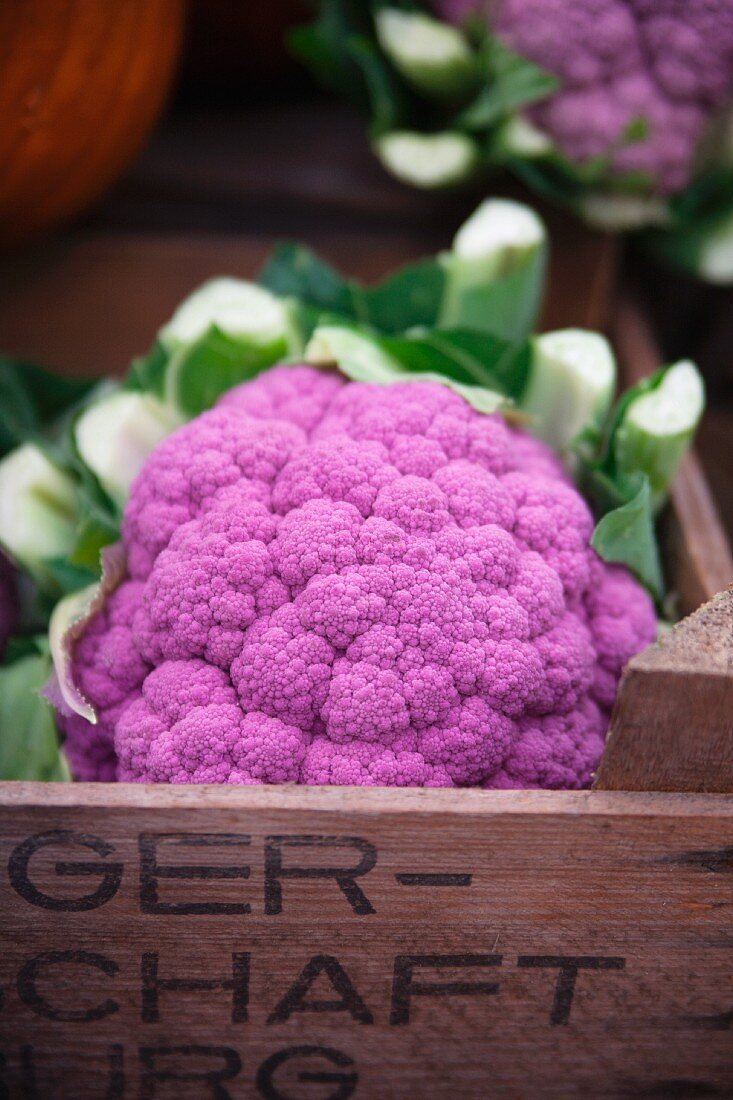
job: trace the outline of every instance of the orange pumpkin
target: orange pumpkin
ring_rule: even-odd
[[[12,243],[40,231],[80,211],[103,192],[130,162],[155,122],[169,88],[180,49],[184,15],[183,0],[0,0],[0,243]]]

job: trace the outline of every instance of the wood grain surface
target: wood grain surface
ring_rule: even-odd
[[[582,793],[276,788],[166,788],[6,784],[0,794],[0,842],[3,883],[0,1023],[6,1096],[67,1098],[136,1097],[220,1098],[433,1097],[533,1098],[726,1097],[733,1094],[733,938],[731,934],[733,799],[727,797]]]
[[[132,358],[146,351],[158,330],[185,296],[205,279],[224,273],[250,279],[257,274],[277,237],[145,234],[122,236],[97,234],[62,239],[41,249],[0,261],[0,349],[2,353],[35,360],[69,373],[96,375],[125,371]],[[611,238],[587,234],[564,222],[570,251],[555,250],[550,294],[546,300],[543,321],[547,329],[577,324],[596,329],[608,324],[617,246]],[[354,228],[333,235],[321,233],[304,239],[347,274],[370,282],[430,252],[422,237],[408,233],[364,233]],[[450,239],[445,228],[431,250],[444,248]]]
[[[629,663],[622,679],[595,787],[607,790],[733,792],[733,588],[729,588],[674,628],[659,644],[648,648]]]

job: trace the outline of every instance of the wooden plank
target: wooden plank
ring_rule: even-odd
[[[676,479],[671,490],[671,505],[663,524],[663,538],[680,608],[683,613],[690,611],[733,582],[733,558],[728,538],[722,526],[714,499],[696,453],[692,452],[683,459]],[[729,474],[733,476],[733,465]]]
[[[730,400],[727,405],[724,400],[717,400],[713,391],[709,396],[709,405],[698,435],[696,451],[702,466],[702,471],[714,500],[722,524],[730,545],[733,544],[733,449],[731,443],[733,439],[733,387],[731,387]],[[733,364],[733,344],[731,358]]]
[[[212,788],[7,784],[0,787],[0,858],[3,866],[1,983],[5,996],[0,1022],[8,1097],[98,1098],[305,1097],[527,1097],[587,1098],[729,1096],[733,1090],[733,938],[729,919],[733,898],[733,799],[725,796],[290,788]]]
[[[124,371],[133,357],[148,349],[159,326],[169,317],[177,304],[201,281],[224,273],[253,278],[272,246],[273,238],[256,236],[100,235],[71,236],[32,252],[0,261],[0,352],[45,363],[70,374],[99,375]],[[555,328],[573,324],[604,328],[609,318],[610,291],[616,271],[616,247],[612,239],[580,233],[575,236],[568,251],[558,248],[552,261],[552,291],[544,314],[544,327]],[[320,231],[306,236],[306,241],[348,274],[370,281],[444,246],[449,236],[442,225],[440,239],[403,231],[363,232],[353,229],[332,235]]]
[[[683,614],[690,613],[733,581],[733,557],[712,496],[696,455],[692,453],[684,459],[671,490],[671,505],[664,523],[664,543],[668,550],[667,563],[669,576]],[[635,302],[622,298],[618,305],[613,327],[613,336],[626,382],[631,385],[661,367],[660,355],[647,320]]]
[[[733,792],[733,587],[676,626],[660,644],[648,648],[628,664],[621,683],[595,787],[603,790]]]

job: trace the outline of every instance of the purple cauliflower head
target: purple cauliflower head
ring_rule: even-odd
[[[163,782],[359,784],[407,786],[578,787],[587,784],[598,761],[622,665],[655,636],[655,615],[649,598],[625,570],[602,564],[588,544],[593,524],[587,507],[544,445],[511,428],[498,416],[484,416],[440,384],[409,382],[386,387],[347,382],[338,375],[302,366],[276,368],[226,394],[217,407],[174,433],[155,450],[133,487],[122,527],[129,574],[74,648],[74,677],[100,718],[96,726],[77,716],[64,720],[69,757],[78,777]]]
[[[560,90],[531,111],[532,120],[549,133],[568,157],[577,163],[611,152],[615,172],[645,172],[660,191],[672,194],[689,182],[696,150],[710,115],[727,104],[733,92],[733,4],[728,0],[476,0],[434,0],[435,11],[449,21],[460,22],[477,9],[486,13],[498,35],[513,49],[560,78]],[[630,123],[639,118],[647,120],[649,131],[644,140],[625,144],[622,139]]]
[[[15,581],[15,574],[11,563],[0,553],[0,657],[2,657],[9,639],[16,627],[18,612],[17,595]]]

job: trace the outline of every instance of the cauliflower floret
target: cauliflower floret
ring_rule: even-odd
[[[119,747],[119,778],[134,781],[185,783],[275,783],[297,781],[309,739],[300,729],[256,710],[244,714],[237,703],[237,696],[226,673],[200,660],[165,661],[146,678],[140,698],[130,705],[117,723],[117,739]]]
[[[276,419],[292,423],[309,435],[319,424],[332,403],[337,393],[345,384],[345,379],[336,373],[317,373],[307,366],[293,366],[289,371],[264,373],[245,385],[241,385],[223,395],[219,403],[220,407],[233,407],[252,417],[267,420]]]
[[[124,537],[130,575],[75,645],[74,666],[78,686],[100,716],[97,727],[76,716],[65,721],[70,760],[79,777],[162,782],[263,783],[283,782],[429,786],[583,786],[597,764],[622,664],[654,638],[655,618],[649,598],[623,568],[603,565],[590,546],[591,515],[546,448],[493,416],[482,416],[454,393],[437,384],[405,383],[386,388],[353,383],[309,367],[279,367],[226,395],[220,406],[176,432],[154,452],[133,487],[125,518]]]
[[[306,754],[300,781],[307,784],[326,785],[388,786],[404,787],[411,786],[444,787],[454,785],[445,769],[431,766],[419,752],[405,750],[385,749],[378,744],[355,742],[343,745],[336,744],[322,736],[314,739]]]
[[[255,420],[241,413],[233,403],[207,412],[169,437],[153,452],[133,485],[123,524],[123,534],[131,577],[147,579],[157,557],[178,529],[212,504],[220,490],[237,485],[241,501],[259,501],[269,507],[273,483],[291,455],[306,440],[303,431],[291,422]]]
[[[93,704],[99,718],[94,726],[77,714],[59,715],[59,725],[66,739],[65,747],[71,769],[77,779],[88,781],[112,780],[116,777],[117,763],[114,746],[114,728],[124,712],[137,698],[150,667],[133,641],[132,623],[140,605],[143,585],[136,581],[127,581],[112,593],[105,606],[90,622],[84,634],[76,644],[74,652],[74,676],[82,696]]]
[[[649,635],[654,629],[648,605],[636,598],[637,584],[622,566],[609,566],[596,558],[591,561],[591,581],[585,596],[585,606],[596,655],[593,686],[593,696],[599,705],[607,710],[613,706],[618,681],[624,666],[639,650],[639,639]]]
[[[602,751],[607,719],[590,698],[585,697],[578,707],[565,714],[547,715],[520,719],[516,736],[503,764],[490,778],[483,781],[482,786],[491,789],[579,789],[589,784]]]

